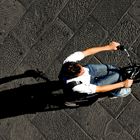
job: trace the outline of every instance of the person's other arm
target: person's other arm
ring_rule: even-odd
[[[126,87],[125,88],[131,87],[131,86],[133,82],[133,80],[127,79],[127,80],[113,84],[107,85],[97,86],[93,84],[88,85],[80,84],[74,87],[73,86],[73,91],[76,91],[80,93],[89,93],[87,94],[99,93],[111,91],[117,89]]]
[[[133,80],[127,79],[127,80],[113,84],[100,86],[96,86],[96,92],[106,92],[117,89],[125,87],[126,88],[131,87],[132,83],[133,85]]]
[[[111,42],[110,44],[103,46],[89,48],[81,52],[83,53],[85,57],[91,55],[101,52],[106,51],[110,51],[117,50],[117,46],[118,46],[121,44],[117,42],[112,41],[114,42]]]

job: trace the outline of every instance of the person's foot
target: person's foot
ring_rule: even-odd
[[[122,88],[119,93],[118,96],[123,97],[125,97],[129,95],[130,93],[131,95],[131,88]]]
[[[114,96],[110,98],[113,99],[120,97],[125,97],[129,95],[130,93],[131,95],[131,88],[124,88],[120,89],[120,91],[116,93],[113,93]]]

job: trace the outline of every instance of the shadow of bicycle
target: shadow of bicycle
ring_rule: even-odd
[[[63,93],[59,90],[63,88],[62,87],[61,83],[58,81],[51,81],[45,77],[44,77],[35,71],[33,70],[28,70],[30,71],[23,73],[25,74],[16,75],[0,79],[0,84],[3,84],[10,81],[28,77],[32,77],[36,78],[40,76],[46,80],[45,82],[35,84],[25,85],[15,88],[7,90],[1,91],[0,94],[0,118],[3,118],[15,116],[30,113],[34,113],[44,111],[48,111],[60,109],[64,109],[65,108],[64,103],[64,98]]]
[[[39,77],[45,80],[45,82],[37,83],[36,84],[24,85],[16,88],[5,90],[0,92],[0,118],[3,118],[16,116],[26,114],[32,114],[38,112],[51,111],[55,110],[59,110],[69,108],[71,109],[71,107],[65,106],[65,102],[66,96],[65,97],[62,91],[62,89],[63,87],[61,82],[57,80],[55,81],[51,81],[45,76],[36,71],[32,70],[29,70],[22,74],[16,75],[15,75],[8,77],[7,77],[0,79],[0,84],[2,84],[15,80],[28,77],[38,78]],[[85,99],[77,102],[80,103],[80,107],[83,106],[88,106],[92,104],[98,100],[102,95],[100,93],[100,97],[98,96],[94,96],[87,98],[87,100],[86,101]]]

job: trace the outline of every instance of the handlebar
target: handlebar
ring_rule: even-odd
[[[117,49],[122,51],[126,50],[125,49],[124,45],[120,45],[116,47],[118,48]]]
[[[131,59],[130,56],[130,55],[128,51],[125,47],[124,45],[121,45],[117,46],[117,48],[118,50],[125,51],[125,52],[127,55],[129,62],[129,63],[132,67],[133,63]]]

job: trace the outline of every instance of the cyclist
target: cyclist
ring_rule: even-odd
[[[93,55],[100,52],[107,51],[116,51],[118,46],[120,45],[120,43],[113,41],[107,45],[102,46],[94,47],[89,48],[83,51],[78,51],[73,53],[66,58],[63,63],[62,68],[60,72],[59,78],[62,80],[63,80],[64,85],[68,85],[69,83],[73,82],[77,83],[72,87],[71,87],[73,92],[83,93],[90,94],[107,92],[111,91],[112,95],[116,97],[124,97],[130,94],[131,92],[131,87],[133,83],[133,80],[131,79],[127,79],[123,80],[122,78],[122,74],[120,69],[114,66],[107,64],[88,64],[84,66],[77,62],[79,61],[90,55]]]

